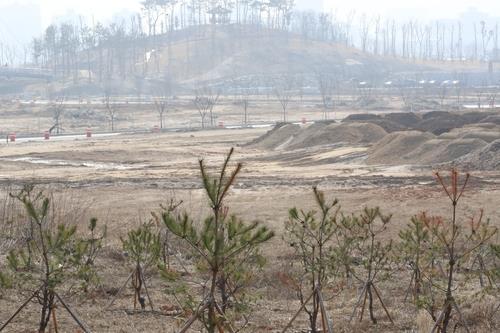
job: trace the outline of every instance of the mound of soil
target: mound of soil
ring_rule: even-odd
[[[423,163],[433,164],[451,161],[455,160],[470,153],[483,148],[488,144],[484,140],[473,138],[470,139],[462,138],[448,142],[442,147],[440,151],[436,151],[431,155],[432,157],[426,161],[424,159]]]
[[[367,163],[372,164],[378,164],[395,165],[400,164],[433,165],[453,161],[484,148],[492,138],[498,138],[500,133],[488,132],[479,132],[472,130],[459,129],[442,135],[437,137],[428,132],[410,131],[396,132],[389,134],[381,140],[368,151]]]
[[[436,135],[448,132],[455,128],[459,128],[465,125],[467,123],[458,115],[447,113],[447,115],[438,116],[434,117],[426,117],[428,114],[424,114],[423,120],[417,124],[416,124],[415,128],[422,131],[430,132]],[[431,113],[437,113],[436,111]]]
[[[457,160],[457,163],[466,165],[475,169],[484,170],[496,170],[500,169],[500,139],[492,142],[483,148],[479,150],[466,155],[461,158]]]
[[[367,121],[370,123],[375,124],[383,128],[386,132],[390,133],[399,131],[403,131],[408,129],[408,127],[402,125],[396,122],[382,118],[380,119],[373,120],[371,121]]]
[[[461,117],[464,121],[465,122],[469,124],[473,124],[481,122],[484,119],[495,114],[488,112],[481,111],[477,111],[475,112],[468,112],[461,115]]]
[[[283,123],[278,124],[271,130],[262,136],[249,143],[249,145],[257,148],[268,149],[275,149],[287,142],[291,140],[301,129],[299,125]]]
[[[382,118],[378,115],[374,114],[350,114],[341,121],[344,122],[353,122],[366,121],[380,119]]]
[[[484,124],[488,126],[480,126],[473,124],[475,125],[468,125],[461,128],[454,129],[449,132],[443,134],[439,136],[439,138],[446,139],[456,139],[460,138],[469,139],[480,139],[488,143],[500,139],[500,126],[493,124]]]
[[[311,127],[302,129],[307,133],[300,133],[288,146],[289,149],[298,149],[321,145],[338,144],[356,145],[357,144],[372,144],[378,141],[388,133],[384,129],[377,125],[369,123],[343,123],[341,124],[331,124],[326,126],[321,129]]]
[[[493,123],[499,125],[500,125],[500,114],[496,114],[498,115],[491,115],[484,118],[479,122],[481,123]]]
[[[294,137],[292,144],[302,143],[306,144],[310,144],[310,146],[315,146],[321,144],[321,135],[317,135],[320,133],[323,133],[324,129],[334,123],[330,122],[326,122],[322,121],[323,122],[317,122],[310,125],[301,129]]]
[[[488,143],[490,143],[496,140],[500,139],[500,128],[497,132],[493,131],[473,131],[465,133],[461,136],[461,138],[468,139],[480,139]]]
[[[347,116],[342,122],[359,122],[370,123],[375,124],[383,128],[386,132],[390,133],[398,131],[402,131],[410,128],[422,120],[413,113],[392,113],[384,116],[381,116],[373,114],[355,114]]]
[[[362,144],[372,144],[383,138],[387,133],[384,129],[377,125],[369,123],[345,123],[339,124],[328,122],[319,122],[302,128],[299,125],[283,124],[278,125],[273,129],[249,144],[257,148],[278,150],[287,149],[299,149],[322,145],[341,144],[353,145]]]
[[[413,128],[423,119],[416,114],[411,112],[401,112],[399,113],[392,113],[386,114],[383,118],[399,124],[408,128]]]
[[[424,165],[431,165],[454,161],[459,158],[486,146],[486,142],[480,139],[467,139],[459,138],[450,140],[439,138],[434,140],[429,140],[420,146],[407,156],[407,160],[413,164]]]
[[[408,163],[407,155],[419,147],[424,143],[436,137],[430,133],[424,133],[417,131],[404,131],[402,132],[396,132],[388,134],[368,151],[369,156],[366,161],[370,164],[390,164],[388,165],[404,164]]]
[[[423,114],[422,117],[423,120],[439,117],[447,117],[451,115],[451,113],[447,111],[431,111]]]
[[[422,117],[423,120],[416,125],[415,128],[424,131],[428,131],[438,135],[448,132],[453,129],[462,127],[466,125],[489,122],[494,123],[498,122],[500,125],[500,116],[494,114],[490,112],[469,112],[460,114],[441,111],[434,111],[426,113]]]

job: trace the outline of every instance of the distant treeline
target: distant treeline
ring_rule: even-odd
[[[378,16],[372,17],[365,14],[358,15],[354,12],[343,18],[335,14],[295,11],[293,0],[269,0],[261,1],[239,0],[145,0],[141,12],[108,25],[97,23],[90,24],[81,19],[79,23],[64,23],[49,26],[40,38],[35,38],[25,53],[25,64],[51,70],[55,75],[67,77],[81,78],[83,70],[89,82],[103,82],[109,79],[125,79],[165,71],[165,67],[161,65],[156,54],[160,48],[168,48],[168,64],[171,59],[171,44],[180,40],[189,42],[203,31],[204,37],[215,39],[217,27],[224,26],[257,33],[285,32],[306,41],[315,40],[338,43],[377,55],[396,57],[410,60],[467,61],[487,61],[498,59],[498,24],[489,27],[484,20],[473,25],[473,40],[465,40],[464,26],[461,22],[445,23],[439,21],[424,23],[415,20],[404,22]]]

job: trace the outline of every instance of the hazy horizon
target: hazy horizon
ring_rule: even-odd
[[[55,22],[67,21],[78,21],[79,17],[84,17],[89,24],[93,21],[109,22],[117,17],[126,16],[141,10],[140,0],[68,0],[63,2],[58,0],[0,0],[0,43],[14,45],[18,48],[23,48],[32,38],[40,35],[47,26]],[[355,12],[358,16],[365,13],[371,16],[379,15],[400,20],[414,19],[419,21],[444,20],[460,19],[464,15],[475,20],[497,20],[500,15],[500,2],[495,3],[490,0],[463,0],[459,1],[445,0],[437,2],[430,0],[409,0],[404,2],[393,0],[383,0],[375,2],[368,0],[352,0],[347,3],[341,3],[331,0],[295,0],[297,10],[312,9],[318,11],[333,12],[340,18],[344,18],[350,13]]]
[[[323,5],[323,10],[328,11],[335,9],[342,13],[346,13],[353,10],[359,13],[379,14],[385,16],[395,16],[423,20],[446,19],[458,19],[460,15],[470,9],[474,8],[494,16],[500,15],[500,2],[494,2],[490,0],[442,0],[438,2],[431,0],[407,0],[403,2],[395,0],[380,0],[376,2],[369,0],[352,0],[347,3],[340,3],[334,0],[294,0],[298,9],[308,9],[321,10],[321,1]],[[67,0],[63,2],[59,0],[1,0],[0,2],[11,3],[39,4],[41,16],[43,25],[48,25],[54,20],[73,12],[86,16],[92,16],[99,20],[105,20],[122,11],[138,11],[141,7],[141,0]]]

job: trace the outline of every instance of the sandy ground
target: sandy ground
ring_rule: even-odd
[[[243,163],[244,167],[229,198],[228,204],[232,212],[247,220],[260,220],[279,234],[264,248],[272,264],[265,270],[255,292],[262,297],[247,332],[275,331],[284,325],[297,306],[297,302],[276,283],[276,273],[286,265],[287,247],[283,244],[281,237],[288,209],[295,206],[307,209],[313,206],[311,187],[316,184],[330,197],[338,197],[345,212],[358,212],[365,206],[380,206],[385,212],[394,214],[388,238],[395,238],[399,229],[408,222],[411,216],[425,209],[435,214],[448,214],[449,206],[433,179],[432,170],[407,166],[385,167],[365,164],[362,154],[368,147],[326,147],[286,152],[257,150],[244,144],[265,133],[268,129],[247,129],[233,130],[214,130],[173,133],[129,135],[66,141],[26,142],[0,146],[0,183],[3,190],[27,182],[35,182],[65,196],[73,205],[84,203],[86,208],[80,219],[95,216],[107,223],[109,234],[105,258],[100,264],[104,271],[103,283],[105,288],[116,287],[126,279],[129,269],[120,253],[119,237],[124,236],[129,228],[149,218],[149,213],[171,197],[184,201],[183,207],[199,217],[207,211],[205,197],[201,190],[197,160],[202,157],[209,166],[218,167],[229,147],[236,147],[235,160]],[[183,319],[151,314],[127,315],[122,309],[132,307],[132,290],[128,290],[119,297],[113,311],[102,311],[110,297],[98,293],[92,298],[75,297],[71,302],[84,321],[88,322],[94,332],[172,332]],[[399,309],[404,292],[400,287],[387,284],[384,292],[391,295],[387,303],[396,318],[396,327],[383,320],[375,328],[364,323],[352,326],[346,323],[356,296],[356,289],[352,288],[343,293],[338,302],[331,302],[329,309],[345,332],[399,332],[412,327],[416,312],[410,305],[408,311]],[[482,207],[494,224],[500,226],[500,171],[485,173],[473,173],[469,190],[465,195],[462,210],[469,217]],[[8,292],[0,301],[0,323],[22,301],[23,295]],[[36,325],[36,317],[33,307],[23,313],[9,332],[27,332]],[[150,288],[158,307],[171,305],[173,301],[163,294],[161,280],[153,277]],[[70,332],[74,326],[60,309],[61,327],[69,327],[65,332]],[[305,317],[301,317],[296,327],[304,327]]]

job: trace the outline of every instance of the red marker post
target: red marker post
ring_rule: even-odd
[[[10,133],[9,136],[10,142],[15,142],[16,140],[16,133]]]
[[[49,140],[50,138],[50,133],[49,131],[45,131],[44,134],[44,140]]]

